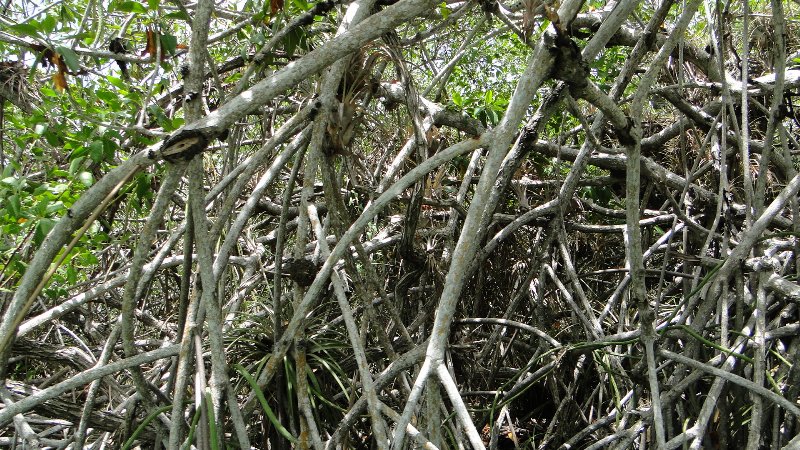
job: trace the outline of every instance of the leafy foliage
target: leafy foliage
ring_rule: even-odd
[[[10,2],[0,14],[0,308],[0,372],[13,402],[31,406],[14,417],[1,416],[0,439],[55,447],[100,445],[128,447],[195,445],[199,448],[385,447],[413,412],[420,445],[533,448],[588,447],[603,440],[629,447],[664,447],[667,440],[731,448],[781,447],[797,437],[798,359],[797,321],[797,165],[798,5],[759,1],[743,5],[616,3],[614,14],[628,11],[617,24],[609,2],[591,0],[568,18],[571,2],[385,2],[358,10],[359,3],[289,1],[199,2],[57,0],[48,4]],[[118,367],[90,387],[92,367]],[[189,161],[163,159],[188,148],[200,155]],[[41,425],[60,418],[58,439]],[[685,31],[678,19],[699,8]],[[744,67],[749,95],[741,99]]]

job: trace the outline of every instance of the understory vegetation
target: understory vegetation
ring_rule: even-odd
[[[0,3],[0,264],[0,448],[380,449],[429,448],[644,449],[800,449],[800,243],[798,153],[800,66],[800,4],[796,1],[604,0],[356,0],[350,1],[6,0]]]

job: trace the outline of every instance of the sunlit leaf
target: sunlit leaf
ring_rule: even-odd
[[[49,215],[50,214],[58,213],[64,210],[65,208],[63,202],[59,201],[55,201],[55,202],[48,204],[45,213]]]
[[[94,179],[91,173],[87,171],[83,171],[78,174],[78,179],[84,186],[89,187],[93,185],[94,183]]]
[[[8,26],[10,30],[30,37],[39,38],[39,32],[36,27],[28,23],[19,23],[21,24],[16,24]]]
[[[74,20],[75,16],[75,15],[74,11],[71,11],[64,2],[59,10],[59,17],[62,22],[70,22]]]
[[[451,94],[451,98],[453,102],[454,105],[458,107],[462,107],[464,105],[464,101],[461,95],[458,91],[453,91]]]
[[[53,16],[49,15],[44,18],[40,24],[40,28],[43,32],[48,34],[54,31],[57,24],[57,19]]]
[[[128,87],[126,83],[121,79],[117,77],[111,76],[107,76],[106,78],[110,84],[120,89],[124,92],[127,91]]]
[[[442,2],[439,6],[439,10],[441,15],[442,15],[443,19],[447,19],[451,12],[449,8],[447,6],[446,2]]]
[[[547,19],[551,21],[554,26],[561,31],[560,19],[556,8],[548,4],[544,4],[544,14]]]

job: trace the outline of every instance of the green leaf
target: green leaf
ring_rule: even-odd
[[[85,46],[90,46],[94,40],[96,33],[91,30],[87,30],[80,33],[75,34],[72,36],[70,36],[70,39],[77,39],[81,41]],[[96,64],[100,64],[98,57],[93,57]]]
[[[135,194],[133,198],[133,206],[138,210],[141,206],[143,200],[151,199],[153,196],[151,181],[152,177],[150,174],[142,174],[135,179],[133,188]]]
[[[49,215],[52,214],[59,213],[65,209],[67,209],[66,208],[63,202],[59,201],[54,201],[56,202],[50,203],[48,204],[45,209],[45,214]]]
[[[80,259],[80,264],[84,266],[90,266],[95,265],[99,263],[99,259],[92,253],[85,252],[78,255]],[[108,236],[103,233],[98,233],[97,237],[101,237],[101,240],[106,240]]]
[[[40,37],[39,32],[36,27],[28,23],[22,23],[18,24],[12,25],[7,28],[18,33],[31,37],[38,38]]]
[[[62,5],[59,11],[59,16],[62,22],[71,22],[74,20],[75,16],[74,12],[69,9],[66,5],[62,4]]]
[[[209,440],[211,444],[211,450],[219,450],[217,439],[217,431],[216,422],[214,414],[214,409],[210,389],[206,387],[205,398],[205,405],[207,409],[207,414],[209,434]]]
[[[292,0],[292,4],[297,8],[303,11],[308,11],[311,7],[311,6],[307,1],[303,0]]]
[[[8,177],[2,179],[0,182],[14,188],[18,189],[22,188],[25,183],[25,179],[12,176],[8,176]]]
[[[57,24],[57,20],[54,16],[48,15],[40,24],[40,28],[44,33],[49,34],[54,31]]]
[[[147,0],[147,4],[149,9],[154,11],[157,10],[160,4],[160,1],[158,0]]]
[[[102,142],[103,142],[103,153],[102,160],[109,160],[113,159],[115,155],[118,148],[118,144],[115,140],[108,138],[104,138]]]
[[[109,83],[127,93],[128,87],[124,81],[119,78],[112,76],[107,76],[107,81],[108,79]]]
[[[484,100],[487,105],[491,105],[494,101],[494,91],[492,90],[487,90],[484,96]]]
[[[87,187],[91,187],[94,183],[94,179],[91,173],[87,171],[83,171],[78,174],[78,178],[79,180],[83,185]]]
[[[191,20],[187,13],[183,11],[174,11],[176,12],[171,12],[162,16],[166,19],[173,19],[180,20],[188,22],[192,21]]]
[[[64,183],[60,183],[52,186],[51,191],[54,195],[60,195],[65,192],[69,190],[69,185]],[[65,172],[61,170],[53,170],[53,176],[65,178],[69,176],[69,173]]]
[[[97,97],[107,104],[109,107],[113,107],[119,104],[119,100],[116,94],[107,90],[98,90],[96,93]]]
[[[74,159],[70,162],[69,170],[69,174],[73,175],[78,173],[79,169],[81,169],[85,158],[83,157],[79,157]]]
[[[138,14],[143,14],[147,12],[146,7],[142,4],[138,2],[132,1],[123,1],[113,9],[116,11],[126,12]]]
[[[453,102],[454,105],[458,107],[462,107],[464,105],[464,101],[462,96],[461,95],[458,91],[453,91],[451,94],[451,98]]]
[[[41,89],[42,94],[49,97],[53,98],[57,98],[59,94],[54,90],[48,87],[44,86]]]
[[[78,279],[78,273],[76,269],[72,265],[68,265],[66,269],[66,276],[67,282],[71,285],[73,285],[77,283]]]
[[[170,55],[175,55],[176,51],[177,43],[177,37],[173,35],[166,34],[162,34],[160,37],[162,48]]]
[[[257,31],[255,32],[249,36],[249,41],[253,44],[258,45],[262,45],[265,41],[266,40],[264,35],[262,31]]]
[[[124,139],[123,137],[118,130],[114,129],[107,129],[103,136],[104,140],[116,140],[121,141]],[[116,141],[114,144],[115,148],[117,147]]]
[[[90,150],[89,154],[91,159],[95,162],[101,162],[104,158],[104,147],[103,142],[99,140],[94,140],[90,145]]]
[[[283,41],[285,51],[290,59],[294,54],[295,50],[298,48],[306,50],[308,49],[307,34],[305,30],[301,28],[296,28],[289,32],[286,36]],[[257,33],[250,39],[263,42],[265,37],[261,34]],[[266,62],[266,64],[270,64],[270,62]]]
[[[78,56],[72,49],[61,46],[57,46],[56,50],[63,58],[65,62],[71,71],[76,72],[80,71],[80,65]]]
[[[54,226],[56,222],[53,219],[44,218],[39,220],[35,228],[33,238],[34,243],[38,246],[42,243],[44,239]]]
[[[50,145],[58,147],[62,146],[62,142],[60,138],[59,134],[56,133],[49,129],[44,132],[44,136],[47,141]]]
[[[73,160],[81,158],[85,156],[90,153],[91,147],[81,146],[72,151],[70,155],[70,159]]]
[[[285,36],[284,43],[284,49],[290,59],[294,54],[295,49],[297,48],[300,43],[302,31],[298,29],[294,29]]]
[[[48,211],[52,203],[50,198],[46,197],[42,197],[36,204],[29,209],[32,213],[40,217],[48,217]]]
[[[492,125],[496,125],[499,121],[499,117],[497,112],[493,109],[488,109],[487,114],[492,124]]]
[[[6,209],[13,218],[18,218],[23,217],[20,199],[18,195],[10,195],[7,199]]]
[[[439,6],[440,13],[445,20],[447,19],[451,12],[449,8],[447,6],[446,2],[442,2]]]
[[[202,408],[196,408],[188,431],[188,435],[186,441],[187,442],[193,442],[196,429],[200,418],[202,414]]]
[[[173,405],[166,405],[154,411],[144,419],[134,431],[125,443],[123,444],[122,449],[125,450],[132,448],[138,437],[147,427],[147,426],[161,414],[171,409]]]
[[[248,371],[242,366],[236,363],[233,368],[242,375],[251,387],[256,395],[271,423],[283,437],[293,443],[297,443],[297,439],[287,430],[283,426],[277,418],[267,402],[262,390],[261,390],[256,381]]]

